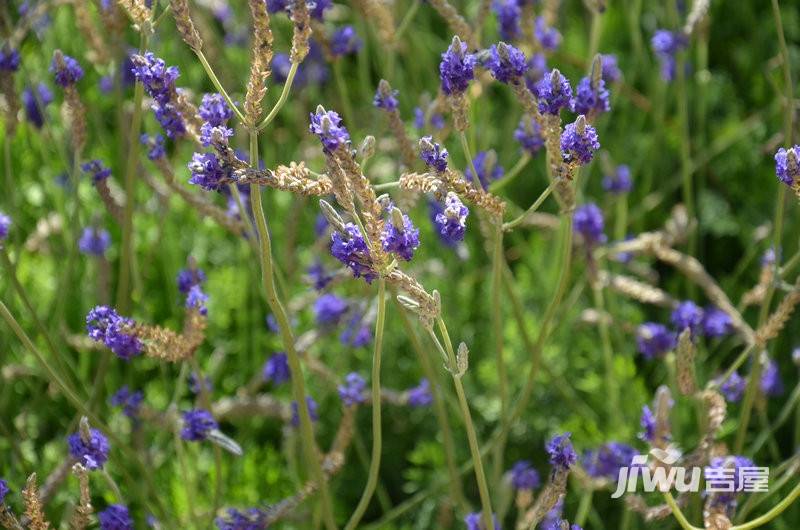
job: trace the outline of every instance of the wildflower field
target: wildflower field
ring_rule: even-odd
[[[787,0],[353,0],[11,0],[0,3],[0,97],[3,191],[0,195],[0,526],[7,529],[290,529],[795,530],[800,528],[800,208],[800,77],[800,3]]]

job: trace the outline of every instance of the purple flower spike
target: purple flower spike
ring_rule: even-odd
[[[20,55],[18,50],[9,48],[4,46],[0,51],[0,71],[5,72],[14,72],[18,70],[20,63]]]
[[[54,73],[56,83],[64,88],[71,86],[78,82],[83,77],[84,72],[77,60],[67,55],[63,55],[63,66],[59,67],[56,60],[54,59],[49,70]]]
[[[647,442],[653,442],[655,438],[656,421],[655,416],[649,406],[643,405],[640,421],[640,425],[643,430],[639,435],[640,439]]]
[[[747,384],[747,380],[734,371],[727,379],[720,384],[720,391],[728,402],[737,402],[741,400],[744,394]]]
[[[93,428],[89,428],[87,433],[82,432],[84,429],[74,433],[68,437],[68,443],[70,455],[90,470],[94,470],[101,469],[107,460],[110,447],[108,440],[99,430]]]
[[[98,182],[107,179],[111,174],[111,169],[105,167],[102,161],[95,159],[81,165],[81,168],[84,172],[92,175],[93,182]]]
[[[49,88],[44,83],[39,83],[35,88],[27,87],[23,90],[21,98],[24,107],[27,120],[37,128],[41,128],[44,123],[44,108],[53,101],[53,94]]]
[[[335,231],[331,234],[331,254],[338,260],[348,267],[356,278],[363,277],[369,284],[377,275],[371,266],[371,260],[369,250],[365,240],[358,227],[352,223],[345,224],[345,234]]]
[[[202,285],[206,280],[206,276],[203,270],[198,268],[191,268],[187,269],[182,269],[178,274],[176,279],[178,288],[181,293],[188,294],[192,287]]]
[[[536,22],[535,20],[534,34],[536,38],[544,49],[550,51],[557,49],[561,41],[561,36],[557,29],[547,26],[543,17],[537,17]]]
[[[572,95],[572,90],[569,82],[557,69],[553,69],[550,73],[544,76],[535,87],[535,94],[539,99],[538,107],[540,112],[553,115],[558,115],[561,109],[571,109]]]
[[[426,407],[432,403],[433,397],[431,393],[429,381],[425,378],[423,378],[416,387],[411,388],[407,391],[408,399],[408,405],[415,408]]]
[[[466,530],[486,530],[486,529],[483,523],[482,516],[481,512],[475,512],[467,515],[464,520],[466,526]],[[495,513],[492,516],[493,523],[495,530],[502,530],[498,520]]]
[[[350,143],[350,136],[348,131],[342,124],[341,117],[334,111],[327,111],[320,106],[315,113],[310,113],[310,121],[309,130],[320,139],[325,150],[329,152],[335,151],[340,146],[348,146]]]
[[[101,530],[134,530],[134,524],[127,507],[120,504],[112,504],[102,511],[98,513],[98,518]]]
[[[137,337],[126,333],[126,329],[134,326],[134,321],[128,318],[122,317],[113,309],[107,306],[97,306],[88,313],[86,320],[88,337],[95,341],[104,343],[111,351],[124,360],[128,360],[141,353],[143,346]]]
[[[570,469],[573,464],[577,461],[577,455],[575,452],[570,440],[571,433],[567,432],[563,434],[555,436],[546,444],[546,450],[549,456],[549,460],[555,471],[566,471]]]
[[[111,238],[110,233],[106,230],[93,227],[88,227],[83,230],[81,237],[78,242],[79,250],[85,254],[99,257],[104,255],[111,243]]]
[[[388,111],[392,111],[397,110],[399,103],[397,97],[399,94],[399,90],[392,90],[388,83],[383,80],[381,80],[374,96],[373,103],[375,107]]]
[[[381,238],[382,247],[387,252],[393,253],[398,257],[406,261],[410,261],[413,257],[414,252],[419,246],[419,229],[414,226],[408,215],[402,213],[395,208],[392,212],[391,218],[389,222],[385,223]]]
[[[122,407],[123,414],[130,418],[134,418],[138,415],[139,409],[144,398],[143,392],[139,391],[131,392],[128,386],[126,385],[119,388],[117,392],[110,397],[110,404],[115,407]]]
[[[523,52],[513,46],[502,43],[491,46],[489,57],[486,62],[486,67],[491,71],[493,76],[500,82],[508,84],[518,79],[524,75],[528,68],[526,58]]]
[[[775,397],[782,395],[784,392],[784,386],[780,374],[777,362],[773,359],[768,359],[765,363],[761,377],[760,384],[761,390],[766,396]]]
[[[674,309],[671,315],[671,321],[677,330],[681,331],[686,328],[690,328],[693,335],[697,335],[703,320],[703,310],[691,301],[683,301]]]
[[[519,142],[522,148],[531,155],[538,153],[544,146],[544,139],[541,133],[541,128],[534,118],[530,117],[523,117],[514,132],[514,139]]]
[[[598,80],[596,86],[594,86],[590,77],[583,77],[576,88],[575,95],[572,102],[574,112],[587,115],[592,112],[601,113],[609,112],[610,108],[610,96],[608,91],[605,86],[605,82],[602,78]]]
[[[344,405],[349,407],[366,402],[365,392],[366,388],[366,381],[358,373],[352,372],[347,375],[345,379],[345,384],[339,386],[338,389],[339,395]]]
[[[282,352],[277,352],[270,357],[266,362],[263,368],[262,373],[264,380],[269,381],[276,385],[279,385],[290,380],[291,376],[291,373],[286,353]]]
[[[602,182],[602,186],[605,191],[615,195],[619,195],[627,193],[632,189],[632,180],[629,167],[623,164],[616,167],[613,174],[604,176]]]
[[[574,123],[567,124],[561,136],[561,151],[564,162],[569,163],[576,163],[579,165],[587,165],[592,159],[594,154],[600,147],[597,134],[595,128],[591,125],[587,123],[584,116],[580,115]]]
[[[594,478],[603,479],[613,481],[618,478],[620,468],[631,466],[632,460],[637,453],[634,448],[625,444],[617,442],[611,442],[601,446],[595,450],[587,451],[584,455],[582,461],[588,475]]]
[[[520,24],[521,10],[520,5],[517,0],[495,0],[492,4],[492,8],[497,17],[500,35],[503,40],[511,41],[520,36]]]
[[[205,153],[194,153],[191,161],[187,166],[191,172],[189,183],[200,186],[204,189],[210,191],[217,191],[222,187],[230,175],[230,169],[224,166],[215,153],[211,152]]]
[[[330,45],[331,53],[336,57],[340,57],[357,53],[361,48],[363,43],[352,26],[348,25],[335,30],[330,39]]]
[[[474,79],[474,67],[476,63],[475,55],[467,53],[467,45],[461,41],[458,37],[454,37],[452,42],[447,51],[442,54],[439,68],[442,90],[447,95],[464,93],[469,85],[469,82]]]
[[[666,81],[671,81],[675,78],[676,72],[676,54],[688,45],[688,39],[683,33],[660,29],[656,31],[651,40],[651,45],[661,64],[661,77]]]
[[[204,293],[199,285],[195,285],[190,288],[186,298],[185,305],[186,309],[192,309],[198,311],[200,315],[207,316],[207,308],[206,303],[209,299],[208,295]]]
[[[5,497],[7,496],[10,491],[6,480],[2,479],[0,479],[0,504],[1,506],[4,502]]]
[[[218,425],[209,411],[201,409],[195,409],[183,413],[183,427],[181,431],[181,436],[184,440],[191,441],[202,441],[208,438],[209,433],[214,430],[218,429]]]
[[[435,222],[438,228],[438,232],[444,241],[454,244],[463,240],[466,228],[466,219],[469,214],[469,210],[461,201],[457,195],[452,192],[448,192],[445,201],[445,208],[435,216]]]
[[[622,73],[618,66],[617,57],[611,53],[606,55],[601,55],[602,78],[609,83],[613,83],[618,81],[622,78]]]
[[[573,214],[573,223],[574,231],[582,236],[587,245],[594,245],[604,243],[607,239],[604,233],[604,221],[603,214],[599,207],[593,203],[588,204],[578,207]]]
[[[427,166],[432,168],[439,173],[444,172],[447,168],[448,151],[433,140],[431,136],[425,136],[419,141],[420,151],[420,156]]]
[[[165,141],[163,136],[159,134],[152,136],[145,133],[140,136],[140,143],[143,145],[148,147],[148,158],[152,161],[154,161],[164,157],[166,153],[164,143]]]
[[[314,309],[315,319],[318,326],[331,326],[337,324],[345,314],[349,308],[347,301],[331,293],[326,293],[321,296],[315,301],[313,311]]]
[[[779,148],[774,157],[776,165],[776,174],[779,180],[791,187],[795,181],[800,178],[800,145],[796,145],[789,149]]]
[[[702,328],[705,336],[710,338],[726,336],[733,331],[733,323],[731,317],[724,311],[714,306],[708,306],[703,312]]]
[[[318,409],[318,405],[312,397],[308,396],[306,398],[306,402],[308,409],[310,418],[312,422],[319,420]],[[296,428],[300,426],[299,410],[298,403],[294,400],[291,404],[291,424]]]
[[[677,341],[677,337],[675,333],[671,331],[661,324],[649,322],[639,326],[637,330],[637,336],[636,338],[638,351],[643,354],[646,359],[652,359],[658,357],[675,348]]]
[[[529,461],[525,460],[522,460],[515,463],[510,471],[510,475],[512,487],[516,490],[532,490],[538,488],[541,484],[540,476]]]

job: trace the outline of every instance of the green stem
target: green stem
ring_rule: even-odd
[[[437,347],[444,357],[448,359],[450,370],[456,391],[467,434],[470,451],[479,492],[482,510],[481,517],[486,530],[495,530],[488,486],[481,458],[480,449],[469,406],[460,377],[456,371],[456,356],[444,321],[439,317],[437,323],[445,344],[444,350],[432,328],[429,328],[429,332]]]
[[[597,282],[593,282],[592,288],[595,306],[599,313],[599,327],[605,367],[606,384],[608,396],[607,404],[608,404],[609,417],[614,421],[617,426],[622,425],[618,387],[614,372],[614,364],[613,349],[610,336],[608,323],[606,317],[605,303],[602,288]]]
[[[313,478],[319,485],[326,526],[329,530],[336,528],[328,485],[323,473],[314,436],[312,424],[306,400],[306,391],[300,359],[296,349],[292,329],[285,309],[277,294],[271,252],[271,241],[262,205],[261,190],[257,184],[251,184],[250,192],[251,206],[255,218],[259,241],[259,255],[262,271],[262,282],[268,304],[277,321],[290,367],[293,398],[297,404],[299,414],[301,437],[306,460]],[[250,130],[250,163],[253,168],[258,168],[258,133],[254,130]]]
[[[694,526],[689,522],[683,513],[670,492],[664,492],[663,496],[670,508],[674,516],[680,525],[684,530],[701,530],[703,529]]]
[[[269,125],[277,115],[287,100],[296,74],[299,67],[299,63],[292,63],[278,100],[263,121],[257,126],[257,131],[261,131]]]
[[[417,12],[421,4],[421,0],[414,0],[412,4],[408,9],[404,17],[398,26],[394,36],[395,42],[399,42],[402,35],[409,26]]]
[[[531,157],[527,152],[522,155],[514,166],[505,174],[503,178],[494,182],[489,185],[489,192],[495,193],[504,188],[516,178],[530,161]]]
[[[378,285],[378,302],[373,360],[371,392],[372,400],[372,429],[373,433],[372,450],[367,482],[359,502],[344,530],[354,530],[360,522],[369,504],[378,482],[381,459],[382,444],[380,378],[381,353],[385,323],[385,278],[380,278]]]
[[[590,509],[592,505],[592,502],[594,490],[592,489],[587,489],[582,495],[574,521],[574,523],[583,528]]]
[[[467,159],[467,163],[471,170],[474,178],[478,180],[478,173],[475,166],[471,153],[467,139],[464,131],[459,131],[459,138],[462,148],[464,155]]]
[[[778,503],[778,504],[765,514],[744,524],[734,526],[729,529],[731,530],[750,530],[764,525],[775,518],[788,508],[800,495],[800,482],[798,482],[788,495]]]
[[[204,69],[209,78],[216,89],[223,97],[236,116],[239,121],[243,123],[248,123],[245,117],[236,105],[228,93],[224,88],[201,50],[194,50]]]
[[[506,416],[508,408],[508,376],[503,355],[503,324],[501,300],[502,278],[504,261],[502,219],[496,218],[492,262],[491,301],[492,312],[491,316],[495,350],[496,367],[499,385],[500,411],[501,418]],[[503,471],[503,446],[498,444],[494,456],[494,462],[493,483],[499,484]]]
[[[352,124],[354,119],[353,109],[350,101],[350,97],[348,87],[341,70],[342,61],[337,59],[333,63],[334,78],[335,78],[337,90],[338,90],[344,114],[345,122],[348,124]]]
[[[503,224],[503,230],[508,231],[512,230],[521,224],[533,213],[540,207],[550,194],[552,191],[552,184],[546,188],[529,208],[525,212],[515,219]]]

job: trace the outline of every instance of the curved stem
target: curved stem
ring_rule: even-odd
[[[791,505],[800,495],[800,482],[798,482],[788,495],[778,503],[778,504],[765,514],[746,523],[734,526],[729,530],[750,530],[764,525],[779,515]]]
[[[475,185],[480,186],[478,175],[469,146],[466,136],[464,131],[459,131],[459,138],[462,148],[464,155],[467,159],[467,163],[472,172],[473,177],[475,180]]]
[[[378,286],[378,302],[372,372],[371,396],[372,400],[372,428],[373,436],[371,457],[367,483],[357,506],[344,530],[353,530],[358,526],[368,506],[373,495],[378,481],[381,459],[382,443],[380,377],[381,353],[385,323],[385,278],[380,278]]]
[[[203,67],[212,83],[220,94],[221,94],[240,122],[247,123],[245,116],[243,115],[221,83],[201,50],[194,50]]]
[[[530,161],[532,156],[526,152],[519,158],[519,159],[515,165],[500,179],[490,184],[489,189],[490,192],[495,193],[507,186],[511,182],[516,178]]]
[[[491,303],[492,332],[494,339],[496,366],[499,385],[500,411],[501,418],[506,416],[508,409],[508,376],[503,355],[503,345],[504,347],[502,308],[501,303],[502,277],[504,261],[502,220],[498,216],[496,220],[492,258]],[[501,480],[503,469],[503,445],[498,445],[494,453],[493,483],[497,483]]]
[[[552,184],[546,188],[529,208],[522,214],[513,220],[503,224],[503,230],[508,231],[512,230],[521,224],[533,213],[540,207],[550,194],[552,191]]]
[[[263,121],[258,125],[257,129],[259,132],[271,123],[287,100],[290,91],[300,63],[292,63],[278,100]]]
[[[686,517],[683,513],[670,492],[664,492],[663,496],[670,508],[674,516],[680,525],[684,530],[701,530],[703,529],[694,526],[688,521]]]

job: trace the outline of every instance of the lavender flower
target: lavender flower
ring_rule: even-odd
[[[263,379],[266,381],[271,381],[275,385],[279,385],[290,380],[291,376],[291,373],[286,353],[282,352],[277,352],[271,356],[264,365],[262,372]]]
[[[120,504],[112,504],[102,511],[98,513],[98,518],[101,530],[134,530],[134,524],[127,507]]]
[[[420,156],[427,166],[432,168],[437,172],[444,172],[447,168],[448,151],[433,140],[431,136],[425,136],[419,141],[420,149]]]
[[[528,152],[529,154],[534,155],[540,151],[544,146],[544,139],[541,133],[541,128],[534,118],[530,117],[524,116],[520,121],[514,132],[514,139],[519,142],[523,150]]]
[[[193,371],[189,374],[188,381],[188,386],[191,393],[195,395],[199,395],[203,393],[211,394],[213,391],[213,384],[211,378]]]
[[[653,442],[655,438],[656,421],[655,416],[649,406],[643,405],[642,412],[640,419],[640,425],[643,430],[638,437],[642,440],[648,442]]]
[[[667,329],[664,325],[652,322],[648,322],[639,326],[637,330],[637,336],[636,338],[638,351],[643,354],[646,359],[652,359],[661,355],[675,348],[677,341],[677,337],[675,333]]]
[[[482,514],[479,512],[469,513],[465,518],[464,521],[466,525],[466,530],[486,530],[483,524],[482,519]],[[496,514],[493,514],[492,517],[495,530],[502,530],[500,525],[497,519]]]
[[[221,94],[217,93],[208,93],[203,95],[201,104],[198,109],[199,116],[206,122],[215,127],[226,124],[228,120],[232,118],[233,112]]]
[[[362,313],[354,313],[340,335],[339,340],[343,345],[355,347],[363,347],[369,345],[372,340],[372,334],[369,326],[364,322]]]
[[[3,505],[5,497],[7,496],[10,491],[6,480],[0,478],[0,505]]]
[[[352,372],[345,377],[345,384],[339,386],[338,389],[339,395],[343,403],[346,407],[350,407],[354,405],[364,403],[366,400],[364,393],[366,389],[366,381],[358,373]]]
[[[592,159],[594,154],[600,147],[596,131],[594,127],[586,122],[583,115],[579,115],[575,122],[566,125],[561,137],[561,151],[564,162],[569,163],[576,163],[580,165],[587,165]]]
[[[371,265],[371,259],[368,247],[365,240],[358,227],[352,223],[345,224],[345,235],[335,230],[331,236],[331,254],[338,260],[348,267],[356,278],[363,277],[369,283],[377,276]]]
[[[193,288],[191,287],[202,285],[206,280],[206,276],[203,270],[198,268],[193,267],[186,269],[182,269],[178,274],[176,279],[178,288],[181,293],[186,294]]]
[[[606,82],[613,83],[618,81],[622,78],[622,73],[618,66],[617,57],[612,54],[602,54],[601,59],[602,77]]]
[[[159,104],[155,103],[151,106],[157,121],[160,123],[168,138],[178,138],[185,134],[186,130],[183,118],[176,106],[172,103]]]
[[[122,317],[113,309],[107,306],[96,306],[87,315],[86,320],[88,337],[97,342],[103,342],[111,351],[124,360],[128,360],[132,357],[141,353],[143,346],[137,337],[129,334],[124,331],[133,326],[135,322],[128,318]]]
[[[99,257],[104,255],[111,243],[111,238],[110,233],[106,230],[93,227],[85,227],[78,242],[79,249],[82,253]]]
[[[417,386],[410,388],[407,392],[407,402],[409,406],[416,408],[428,406],[432,403],[433,397],[431,393],[429,381],[425,378],[422,378]]]
[[[348,146],[350,143],[350,136],[348,130],[342,125],[342,121],[338,113],[334,111],[325,111],[322,107],[318,107],[315,113],[310,113],[310,121],[309,130],[319,138],[322,143],[325,150],[329,152],[335,151],[340,146]]]
[[[164,137],[160,134],[156,134],[155,136],[151,136],[145,133],[140,136],[140,143],[143,145],[148,147],[148,159],[154,161],[164,157],[166,153],[164,142]]]
[[[501,42],[497,45],[492,45],[489,51],[489,56],[486,62],[486,66],[497,80],[507,84],[513,82],[523,76],[528,67],[524,53],[513,46]]]
[[[137,416],[144,397],[143,393],[140,391],[131,392],[128,386],[124,385],[117,390],[110,398],[110,404],[115,407],[122,407],[123,414],[131,418],[133,418]]]
[[[570,109],[573,95],[571,87],[569,82],[557,69],[553,69],[548,75],[546,75],[536,84],[534,93],[539,98],[538,107],[540,112],[545,114],[558,115],[561,109]]]
[[[190,288],[186,298],[185,305],[186,309],[192,309],[198,311],[200,315],[207,316],[207,308],[206,303],[209,297],[204,293],[199,285],[195,285]]]
[[[533,94],[537,94],[537,84],[543,80],[548,71],[547,64],[547,59],[543,53],[534,53],[528,61],[528,68],[525,77],[525,82],[526,86]]]
[[[0,242],[7,239],[10,229],[12,222],[10,217],[6,214],[0,211]]]
[[[315,315],[315,319],[318,326],[331,326],[337,324],[347,311],[349,307],[347,301],[331,293],[326,293],[321,296],[315,301],[313,310]]]
[[[35,88],[27,87],[23,90],[21,97],[27,120],[37,128],[41,128],[44,123],[44,108],[53,101],[53,93],[45,84],[39,83]]]
[[[476,184],[479,183],[484,190],[488,188],[490,181],[499,180],[504,174],[504,168],[498,164],[496,153],[492,150],[488,151],[480,151],[473,157],[473,164],[478,174],[476,180],[473,174],[471,165],[465,170],[464,175],[466,179]]]
[[[724,311],[714,306],[708,306],[703,312],[702,328],[705,336],[710,338],[717,337],[721,337],[730,334],[733,329],[733,323],[731,317]]]
[[[515,463],[509,473],[510,473],[512,487],[516,490],[532,490],[538,488],[541,484],[540,476],[529,461],[525,460],[520,460]]]
[[[399,94],[398,90],[389,89],[388,85],[383,90],[380,85],[377,89],[373,99],[373,105],[378,108],[388,111],[393,111],[398,108],[399,104],[397,97]]]
[[[727,401],[732,402],[737,402],[741,400],[744,394],[748,382],[738,374],[735,370],[725,381],[721,382],[719,389]]]
[[[20,55],[18,50],[4,46],[0,51],[0,71],[5,72],[14,72],[18,70],[20,63]]]
[[[78,82],[83,77],[84,72],[77,60],[67,55],[63,55],[63,64],[60,68],[55,59],[55,57],[49,70],[54,73],[56,83],[64,88],[71,86]]]
[[[567,471],[577,460],[577,455],[575,452],[570,440],[571,432],[566,433],[552,437],[546,445],[546,450],[549,456],[549,461],[554,468],[554,472],[559,471]]]
[[[452,192],[448,192],[445,201],[445,207],[443,211],[435,215],[435,222],[438,228],[438,233],[442,239],[452,244],[462,241],[464,238],[466,226],[466,219],[469,214],[468,208],[464,205],[456,194]]]
[[[111,169],[105,167],[102,161],[95,159],[81,165],[81,168],[84,172],[92,175],[93,182],[99,182],[108,178],[111,174]]]
[[[760,385],[761,391],[767,396],[772,397],[781,396],[784,392],[784,386],[780,374],[777,362],[773,359],[768,359],[765,363],[761,376]]]
[[[680,32],[674,32],[662,29],[656,31],[651,40],[651,45],[661,64],[661,77],[666,81],[672,81],[675,77],[676,71],[676,61],[675,57],[677,53],[688,45],[688,39]]]
[[[620,468],[630,466],[633,458],[638,452],[632,447],[618,442],[611,442],[601,446],[595,450],[587,451],[584,455],[582,461],[584,467],[587,473],[590,477],[612,481],[617,479]]]
[[[330,48],[331,54],[335,57],[340,57],[357,53],[363,45],[362,41],[358,36],[355,30],[352,26],[348,25],[336,29],[331,36],[330,41]]]
[[[722,509],[731,517],[737,505],[737,496],[744,488],[744,480],[741,470],[745,468],[755,468],[756,466],[754,462],[748,458],[741,456],[732,455],[724,457],[715,457],[710,460],[709,465],[704,470],[704,475],[707,482],[713,480],[719,482],[721,476],[725,476],[725,481],[731,478],[732,486],[731,490],[725,491],[726,488],[715,488],[711,498],[711,505]],[[722,475],[727,470],[730,475]]]
[[[494,0],[492,4],[492,8],[497,17],[500,35],[503,40],[515,40],[520,34],[520,25],[521,9],[517,0]]]
[[[614,170],[613,174],[604,176],[602,182],[602,186],[605,191],[615,195],[618,195],[630,192],[632,188],[632,180],[629,166],[623,164],[616,167]]]
[[[89,470],[101,469],[108,459],[108,454],[110,449],[110,445],[106,437],[98,430],[93,428],[89,428],[87,433],[82,432],[83,429],[70,435],[67,440],[71,456],[85,466]]]
[[[545,19],[542,17],[537,17],[535,21],[534,32],[536,39],[545,50],[552,51],[557,49],[561,41],[561,36],[557,29],[547,26]]]
[[[219,530],[261,530],[266,528],[266,524],[265,519],[267,515],[265,512],[257,508],[252,508],[242,511],[234,509],[228,509],[225,516],[215,518],[215,524]]]
[[[208,438],[210,432],[219,428],[211,413],[206,410],[200,409],[193,409],[183,413],[183,426],[181,432],[181,436],[184,440],[191,441],[202,441]]]
[[[467,45],[455,37],[452,42],[447,51],[442,54],[439,69],[442,89],[445,94],[450,95],[463,93],[467,88],[470,81],[474,79],[474,67],[476,63],[475,55],[467,53]]]
[[[697,335],[703,320],[703,310],[691,301],[683,301],[674,309],[671,315],[671,322],[678,330],[682,330],[689,327],[693,335]]]
[[[319,419],[318,410],[318,405],[312,397],[308,396],[306,398],[306,402],[308,409],[309,415],[312,421],[316,421]],[[294,400],[291,404],[291,423],[294,427],[298,427],[300,424],[298,403]]]
[[[779,148],[774,157],[776,166],[776,174],[779,180],[791,187],[795,181],[800,178],[800,145],[796,145],[789,149]]]
[[[425,126],[425,111],[419,107],[415,107],[414,112],[414,126],[418,129],[423,129]],[[444,128],[445,123],[443,115],[439,113],[432,113],[428,122],[434,129],[439,130]]]
[[[215,153],[211,152],[205,153],[194,153],[191,161],[187,166],[191,172],[189,183],[201,186],[204,189],[210,191],[217,191],[222,187],[230,175],[230,169],[224,166]]]
[[[327,271],[321,261],[317,260],[307,269],[308,276],[310,278],[315,289],[322,290],[334,279],[334,275]]]
[[[603,214],[599,207],[593,203],[588,203],[577,208],[573,215],[573,230],[582,236],[586,244],[590,246],[603,243],[607,240],[604,230],[604,221]]]
[[[400,213],[397,209],[397,214],[392,214],[389,222],[385,223],[381,236],[381,241],[384,251],[393,253],[398,257],[406,261],[410,261],[413,257],[414,252],[419,246],[419,229],[414,226],[408,215]],[[398,226],[401,220],[402,220],[402,226]]]
[[[592,83],[591,77],[583,77],[576,87],[575,96],[572,101],[572,106],[575,113],[589,115],[591,112],[602,113],[610,111],[610,96],[608,91],[605,86],[605,82],[602,78],[597,81],[596,85]]]
[[[180,74],[178,68],[174,66],[167,67],[165,61],[157,57],[152,52],[148,52],[143,55],[135,54],[131,56],[132,64],[131,71],[137,80],[142,83],[146,93],[157,102],[161,104],[165,104],[170,102],[175,92],[175,82]]]

